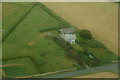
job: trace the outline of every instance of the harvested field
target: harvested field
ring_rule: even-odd
[[[78,3],[79,2],[75,3],[63,3],[65,2],[58,3],[53,2],[51,3],[42,3],[45,5],[53,11],[58,15],[74,25],[75,26],[80,29],[85,29],[90,30],[95,38],[103,43],[111,50],[117,54],[118,54],[118,4],[116,3],[94,3],[96,2],[92,3],[93,2],[87,3],[82,2]]]
[[[99,72],[101,73],[96,73],[84,76],[79,76],[74,78],[118,78],[118,75],[114,73],[108,72]]]

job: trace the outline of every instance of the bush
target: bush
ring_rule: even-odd
[[[98,41],[94,39],[90,39],[92,40],[83,40],[82,39],[81,44],[83,44],[92,48],[106,48],[103,44]]]
[[[78,56],[78,52],[72,49],[70,49],[68,54],[70,58],[71,58],[75,60],[80,64],[83,65],[83,61],[79,55]]]
[[[78,38],[77,36],[77,41],[76,41],[81,47],[86,48],[90,48],[88,47],[95,48],[106,48],[105,45],[104,45],[98,41],[94,39],[89,31],[85,30],[80,30],[77,32]]]
[[[40,28],[40,32],[45,32],[49,31],[56,30],[63,28],[67,28],[69,26],[64,25],[60,25],[58,26],[53,27],[49,27],[41,29]]]
[[[90,31],[86,30],[81,30],[80,29],[79,34],[82,38],[88,39],[92,39],[92,35],[91,35]]]
[[[60,38],[54,37],[53,39],[56,43],[62,47],[67,51],[68,51],[72,48],[70,44],[64,40]]]

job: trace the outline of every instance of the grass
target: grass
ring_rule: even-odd
[[[93,55],[100,59],[102,62],[103,63],[109,63],[115,60],[118,60],[118,56],[114,54],[114,53],[107,49],[97,48],[90,48],[90,51],[93,52]]]
[[[3,60],[6,59],[13,59],[3,62],[3,64],[12,64],[17,63],[24,64],[23,66],[9,67],[4,68],[4,69],[8,75],[8,77],[12,77],[29,75],[33,74],[51,72],[61,70],[74,68],[76,67],[80,67],[79,65],[76,61],[72,60],[67,57],[67,51],[66,51],[52,40],[52,39],[47,38],[46,35],[48,34],[47,32],[41,33],[40,30],[44,29],[53,28],[56,26],[60,26],[62,21],[62,25],[66,23],[68,27],[68,25],[66,21],[65,23],[63,19],[61,22],[61,19],[55,18],[54,14],[49,14],[52,12],[47,11],[40,6],[36,5],[32,10],[16,27],[14,31],[12,31],[12,32],[3,43]],[[72,46],[75,50],[79,52],[80,50],[79,56],[81,56],[82,60],[84,60],[87,64],[91,64],[94,66],[98,65],[95,63],[100,59],[101,62],[102,60],[102,63],[107,63],[113,60],[114,60],[118,59],[116,58],[117,56],[115,55],[105,47],[103,48],[104,44],[103,46],[101,43],[94,39],[90,40],[86,40],[81,38],[78,34],[76,34],[77,36],[78,42],[82,42],[83,43],[72,45]],[[9,30],[10,28],[11,27],[6,25],[11,25],[15,24],[11,22],[9,23],[8,24],[7,19],[9,20],[12,15],[13,17],[14,12],[13,12],[11,16],[10,17],[7,13],[6,16],[5,14],[6,18],[4,22],[3,29],[5,28]],[[31,60],[27,59],[15,59],[13,58],[20,57],[29,57],[27,56],[32,57],[33,61],[33,63]],[[53,30],[55,31],[48,31],[55,35],[58,35],[58,30]],[[90,59],[89,55],[93,55],[95,59]],[[17,21],[19,17],[12,19]],[[19,5],[24,5],[24,3],[20,3]],[[18,70],[24,71],[23,72],[18,72]],[[23,15],[21,14],[15,15],[18,16]],[[88,53],[84,53],[87,49]],[[12,72],[13,68],[15,71]],[[15,4],[14,6],[18,3],[13,3]],[[92,60],[94,62],[89,62]],[[31,5],[34,3],[30,3]],[[21,6],[17,6],[15,7],[19,7]],[[25,6],[27,4],[26,2]],[[101,44],[102,45],[102,49],[101,46]],[[12,10],[15,11],[14,9]],[[5,10],[8,11],[10,10]],[[103,55],[100,54],[102,53]],[[97,49],[96,47],[97,45]]]
[[[30,8],[33,4],[34,3],[4,3],[2,4],[2,8],[3,12],[2,10],[3,14],[3,17],[2,15],[3,18],[2,17],[3,24],[3,30],[5,30],[3,33],[3,38],[5,36],[12,27],[14,27],[15,24],[19,21],[22,16],[23,18],[23,16]]]
[[[53,41],[46,38],[45,36],[47,33],[46,34],[42,33],[39,32],[40,29],[45,28],[56,26],[58,26],[61,22],[56,19],[50,15],[40,7],[38,6],[36,6],[26,17],[7,38],[5,42],[3,44],[3,59],[14,58],[19,57],[23,57],[30,56],[34,58],[36,63],[37,63],[40,70],[38,70],[39,73],[43,73],[47,72],[56,71],[60,70],[73,68],[76,67],[77,63],[75,61],[71,60],[66,57],[66,51],[65,51]],[[29,61],[26,65],[30,64],[30,62]],[[30,71],[32,70],[30,69],[29,69]],[[8,63],[10,63],[9,61]]]
[[[3,64],[22,64],[20,65],[9,66],[3,67],[3,69],[5,72],[7,76],[7,77],[11,78],[15,77],[26,76],[36,74],[40,73],[39,72],[36,68],[36,67],[30,58],[17,58],[19,59],[6,60],[8,61],[3,61]]]
[[[45,46],[47,49],[47,45],[48,47],[51,45],[48,46],[48,41],[49,42],[52,42],[44,38],[46,37],[40,33],[39,30],[41,28],[51,26],[49,27],[54,26],[59,24],[59,21],[58,21],[52,17],[39,7],[35,7],[31,13],[26,17],[27,18],[23,20],[25,21],[21,22],[21,23],[12,34],[12,35],[9,36],[5,43],[3,43],[3,49],[4,55],[3,53],[3,58],[5,57],[9,58],[9,52],[5,52],[8,51],[10,51],[12,54],[15,52],[11,52],[14,51],[18,51],[18,53],[16,54],[14,54],[13,58],[14,57],[18,57],[20,55],[24,56],[24,55],[28,56],[26,55],[30,55],[31,51],[32,50],[36,51],[34,52],[36,53],[37,51],[37,55],[39,53],[43,51],[41,50],[45,51],[45,47],[44,49]],[[11,48],[15,48],[15,50],[10,50],[12,51],[9,50],[11,49],[7,47],[10,47],[11,45]],[[31,45],[28,44],[32,42],[35,42],[33,43],[35,44]],[[39,52],[36,50],[34,50],[35,49],[37,49],[38,48],[40,52]],[[7,53],[7,55],[4,54]],[[29,51],[26,50],[31,50]],[[26,52],[24,51],[27,51],[27,53]],[[27,54],[23,54],[25,53],[26,53]],[[22,45],[21,43],[22,41]],[[22,52],[23,50],[24,52]],[[31,55],[33,55],[32,53]],[[6,48],[8,49],[5,49]]]
[[[83,51],[84,50],[81,46],[77,44],[73,44],[72,46],[75,50],[79,51]]]
[[[37,75],[38,71],[36,68],[36,64],[35,66],[33,62],[30,58],[17,58],[19,59],[14,59],[8,60],[2,63],[7,64],[21,64],[23,66],[27,67],[28,71],[29,70],[31,71],[28,73],[34,74],[32,73],[36,73]]]
[[[5,75],[8,75],[6,76],[10,78],[17,77],[30,75],[29,72],[29,70],[24,66],[14,66],[10,67],[6,67],[2,69],[8,74]]]
[[[75,26],[76,28],[81,29],[85,29],[90,30],[95,38],[107,46],[105,47],[109,47],[107,48],[111,50],[116,54],[118,54],[118,4],[112,2],[108,3],[100,2],[102,3],[96,2],[87,3],[85,2],[60,2],[62,3],[54,2],[43,2],[44,5],[50,9],[59,16],[61,17]]]
[[[76,33],[77,37],[77,42],[86,52],[87,50],[87,54],[84,53],[86,56],[93,55],[96,60],[97,61],[99,61],[96,63],[100,64],[103,64],[110,63],[115,60],[118,60],[118,56],[115,54],[113,54],[115,53],[111,51],[107,48],[106,47],[105,45],[98,41],[93,38],[91,39],[83,39],[79,34],[81,33]],[[89,58],[87,62],[91,63],[88,61],[90,61]],[[95,66],[97,65],[92,64]],[[100,60],[100,63],[99,62]]]

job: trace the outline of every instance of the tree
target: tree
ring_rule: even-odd
[[[79,35],[83,38],[88,39],[92,39],[92,35],[91,35],[90,31],[86,30],[81,30],[80,32],[79,30]]]

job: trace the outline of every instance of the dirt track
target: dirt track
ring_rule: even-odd
[[[7,64],[5,65],[0,65],[0,67],[4,67],[15,66],[24,65],[22,64]]]
[[[117,3],[97,3],[93,2],[89,3],[90,2],[86,3],[81,2],[79,3],[57,3],[53,2],[51,3],[42,3],[45,5],[53,11],[58,15],[60,16],[77,27],[78,28],[82,29],[86,29],[90,30],[96,39],[102,42],[111,50],[117,54],[118,54],[118,7]]]

